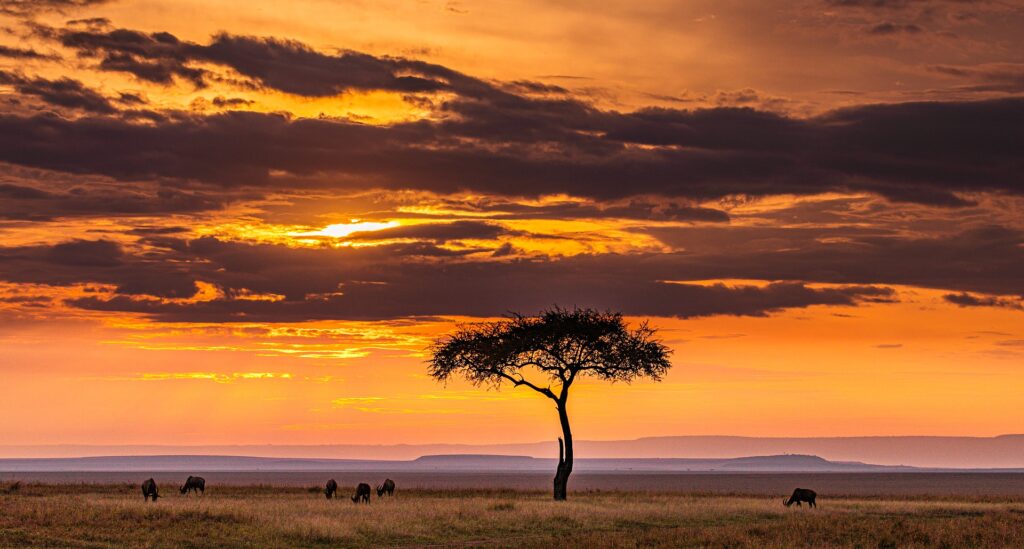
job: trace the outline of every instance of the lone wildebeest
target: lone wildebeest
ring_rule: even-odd
[[[153,478],[149,478],[149,479],[143,482],[141,488],[144,496],[144,500],[148,502],[151,497],[152,501],[156,502],[159,497],[157,486]]]
[[[333,498],[337,490],[337,484],[334,479],[330,479],[326,484],[325,490],[324,492],[328,500]]]
[[[371,489],[369,484],[365,483],[360,483],[357,487],[355,495],[351,498],[353,502],[357,503],[361,500],[369,505],[370,501],[370,497]]]
[[[384,483],[376,488],[376,490],[379,498],[385,494],[385,493],[389,496],[393,496],[395,488],[395,482],[389,478],[384,481]]]
[[[180,487],[180,493],[184,495],[190,492],[198,492],[204,495],[205,493],[205,479],[197,476],[189,476],[185,482],[185,484]]]
[[[793,492],[789,499],[784,501],[784,504],[788,507],[795,502],[799,507],[802,502],[807,502],[810,508],[816,507],[816,494],[813,490],[800,488],[796,488]]]

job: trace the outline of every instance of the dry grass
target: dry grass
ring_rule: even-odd
[[[1024,547],[1024,500],[939,500],[821,499],[819,509],[784,508],[780,497],[760,498],[626,492],[575,493],[569,502],[556,503],[543,493],[487,490],[433,491],[402,491],[392,500],[374,498],[372,505],[355,505],[345,498],[330,501],[304,488],[214,487],[205,498],[179,496],[165,485],[166,496],[156,504],[145,504],[135,485],[51,485],[28,483],[12,494],[0,489],[0,547],[411,547],[416,546],[591,547]]]

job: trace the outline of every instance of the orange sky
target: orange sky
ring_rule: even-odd
[[[485,391],[458,382],[442,387],[426,376],[422,359],[425,340],[450,324],[422,322],[403,326],[333,322],[283,327],[317,331],[317,335],[274,338],[241,334],[242,327],[124,325],[99,327],[87,322],[52,323],[5,331],[3,369],[14,391],[2,402],[7,440],[28,444],[81,443],[97,444],[342,443],[444,442],[493,443],[547,439],[558,435],[548,402],[522,390]],[[819,307],[762,318],[717,317],[694,320],[654,319],[675,352],[674,368],[663,382],[615,386],[589,382],[577,387],[572,404],[577,436],[586,439],[616,439],[673,434],[728,434],[774,436],[926,434],[992,435],[1016,431],[1021,338],[1019,311],[965,311],[943,303],[936,293],[902,288],[908,302],[847,308]]]
[[[425,347],[457,324],[557,304],[622,309],[635,323],[648,317],[674,352],[672,372],[660,383],[580,384],[570,402],[576,437],[593,440],[681,434],[789,436],[931,434],[985,436],[1019,431],[1019,393],[1024,384],[1024,189],[1019,170],[1024,62],[1018,29],[1024,10],[1017,2],[937,2],[929,10],[911,2],[609,2],[433,2],[167,2],[19,2],[0,15],[0,240],[0,444],[493,443],[550,440],[559,432],[550,403],[524,390],[489,391],[456,382],[443,387],[425,375]]]

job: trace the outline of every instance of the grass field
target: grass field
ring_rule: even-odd
[[[374,498],[372,504],[356,506],[345,497],[330,501],[310,489],[261,486],[222,486],[202,498],[179,496],[169,484],[162,487],[163,498],[157,503],[144,504],[138,486],[125,484],[81,484],[63,485],[27,483],[11,494],[0,485],[0,547],[462,547],[485,546],[518,547],[1024,547],[1024,499],[964,497],[898,499],[822,498],[816,510],[783,506],[780,497],[752,497],[636,492],[574,492],[569,502],[554,503],[545,492],[491,490],[403,490],[390,500]]]

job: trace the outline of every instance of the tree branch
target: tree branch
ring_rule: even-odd
[[[559,377],[563,379],[563,382],[566,378],[566,372],[572,371],[572,368],[560,354],[555,352],[551,349],[547,347],[541,347],[542,350],[549,356],[553,358],[563,366],[558,369],[559,373]]]
[[[518,378],[512,376],[504,372],[497,372],[499,376],[506,378],[516,386],[524,385],[543,395],[557,401],[556,395],[548,388],[542,388],[528,381],[521,376]]]

